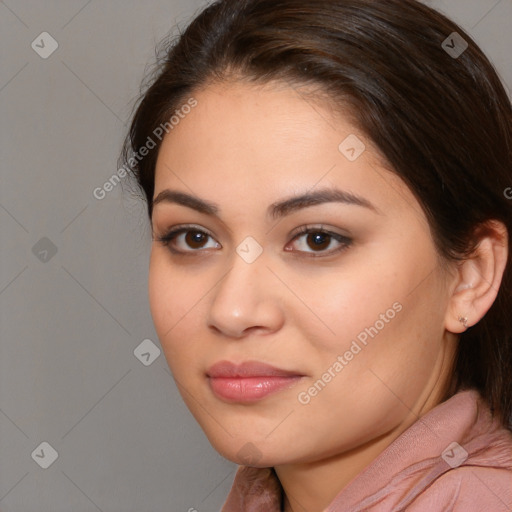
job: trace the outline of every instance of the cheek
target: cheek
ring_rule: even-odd
[[[200,358],[201,350],[201,337],[197,335],[197,327],[202,324],[197,319],[204,319],[204,296],[212,286],[196,272],[185,272],[170,263],[168,257],[161,248],[154,248],[151,253],[148,282],[149,305],[155,329],[169,366],[174,374],[180,375],[185,371],[195,367]]]
[[[296,317],[294,320],[309,334],[307,338],[315,341],[317,348],[330,352],[342,353],[349,348],[352,340],[360,340],[363,345],[365,341],[371,339],[371,334],[386,332],[399,319],[403,294],[394,269],[356,268],[347,266],[347,270],[338,270],[328,269],[324,274],[304,279],[295,278],[297,295],[304,302],[294,307]]]
[[[187,312],[190,308],[189,304],[192,303],[191,288],[180,278],[180,274],[167,262],[162,248],[152,248],[149,270],[148,287],[149,305],[154,325],[162,347],[167,351],[176,332],[186,324]]]
[[[321,371],[326,372],[341,355],[343,368],[328,389],[322,392],[322,397],[318,402],[319,407],[338,407],[342,404],[341,410],[356,410],[361,402],[367,405],[358,410],[363,416],[367,414],[379,418],[389,415],[387,421],[392,422],[406,414],[421,394],[436,367],[440,348],[439,325],[443,324],[441,311],[432,313],[426,322],[424,294],[429,294],[431,286],[426,283],[411,295],[406,285],[392,290],[380,283],[373,294],[364,296],[354,291],[350,301],[340,300],[346,309],[346,316],[339,315],[333,327],[337,334],[335,343],[325,344],[321,347],[322,355]],[[359,418],[361,424],[367,424]]]
[[[297,292],[317,315],[325,326],[330,328],[331,334],[323,326],[325,348],[343,349],[345,345],[350,345],[353,340],[367,341],[369,346],[371,340],[382,340],[378,346],[407,344],[413,336],[438,327],[434,324],[440,321],[441,305],[435,312],[430,310],[429,319],[425,319],[425,302],[439,305],[442,292],[436,284],[439,279],[436,270],[436,258],[426,236],[422,238],[413,249],[399,237],[393,243],[386,241],[346,258],[338,269],[326,269],[325,273],[309,279],[295,279],[301,285]],[[307,315],[313,325],[313,315]]]
[[[347,264],[347,270],[329,271],[323,275],[297,280],[297,296],[301,297],[311,311],[305,312],[304,307],[296,307],[293,321],[300,325],[305,338],[310,342],[311,363],[317,377],[335,364],[339,356],[343,357],[343,368],[332,389],[356,383],[360,393],[364,390],[373,393],[375,386],[385,388],[379,377],[398,391],[420,387],[432,369],[438,349],[435,340],[439,339],[439,327],[442,323],[441,307],[425,318],[425,296],[430,301],[441,303],[435,274],[418,285],[427,270],[432,270],[431,260],[422,263],[419,259],[401,262],[394,256],[390,262],[381,261],[356,268]],[[418,269],[420,262],[426,270]]]
[[[164,328],[164,323],[168,318],[168,314],[173,310],[172,305],[169,301],[172,301],[172,295],[167,281],[168,277],[164,267],[161,262],[161,258],[155,253],[158,251],[153,248],[151,252],[148,282],[148,293],[150,309],[153,321],[161,342],[163,342],[161,335]]]

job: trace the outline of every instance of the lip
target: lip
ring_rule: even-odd
[[[220,361],[211,366],[206,373],[210,388],[217,397],[226,401],[244,403],[257,401],[292,386],[305,376],[299,372],[281,369],[258,361],[249,361],[238,364],[227,361]]]

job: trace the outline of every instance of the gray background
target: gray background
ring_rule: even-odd
[[[217,455],[181,400],[162,353],[145,366],[133,352],[147,338],[160,348],[147,303],[147,278],[150,232],[144,206],[119,185],[100,201],[92,193],[116,172],[119,150],[146,65],[153,62],[155,43],[177,24],[182,27],[205,2],[180,0],[126,1],[75,0],[70,1],[0,0],[0,97],[2,181],[0,201],[1,251],[0,278],[0,511],[5,512],[136,512],[210,512],[219,510],[230,487],[236,466]],[[469,31],[497,67],[509,91],[512,87],[512,0],[433,0],[426,3],[443,11]],[[58,49],[45,60],[31,48],[31,43],[46,30],[58,43]],[[59,455],[46,470],[38,465],[51,459],[51,451],[41,442],[48,442]]]

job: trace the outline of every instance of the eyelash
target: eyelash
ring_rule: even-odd
[[[352,239],[340,234],[324,229],[322,225],[318,227],[304,226],[295,231],[291,243],[305,234],[318,234],[327,235],[331,237],[342,245],[336,249],[328,251],[286,251],[289,252],[297,252],[306,254],[306,257],[326,257],[343,251],[349,248],[352,243]],[[200,233],[212,238],[214,237],[208,232],[193,225],[185,225],[170,230],[162,236],[155,238],[156,241],[167,247],[173,254],[184,255],[188,256],[198,252],[202,252],[202,249],[195,249],[188,251],[177,250],[170,245],[179,234],[190,232],[190,231]]]

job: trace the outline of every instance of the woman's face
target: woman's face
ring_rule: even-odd
[[[318,460],[333,456],[403,431],[421,415],[440,401],[451,365],[456,337],[444,329],[451,286],[437,256],[426,219],[414,195],[397,176],[383,168],[372,145],[348,120],[306,97],[301,89],[233,83],[211,86],[193,95],[198,104],[164,137],[156,167],[153,221],[153,238],[164,237],[171,229],[188,226],[189,231],[177,235],[167,244],[154,239],[150,259],[149,299],[156,330],[183,399],[215,448],[225,457],[243,465],[268,466]],[[216,206],[216,214],[175,202],[166,191],[178,192]],[[340,201],[297,201],[275,206],[294,197],[338,190]],[[261,363],[281,370],[273,373],[263,366],[237,366],[247,362]],[[221,361],[234,364],[217,366],[218,373],[210,368]],[[306,226],[310,233],[297,233]]]

